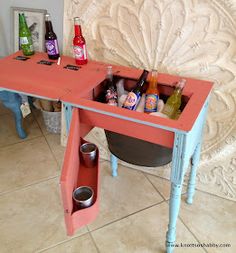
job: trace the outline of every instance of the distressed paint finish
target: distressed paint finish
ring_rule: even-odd
[[[92,94],[104,79],[106,64],[98,62],[91,62],[81,68],[78,73],[72,72],[68,72],[61,66],[52,69],[55,73],[59,73],[60,78],[49,75],[49,80],[47,78],[46,85],[49,81],[52,90],[61,87],[56,95],[62,94],[59,99],[64,103],[67,129],[70,135],[64,162],[61,179],[62,195],[65,211],[65,216],[68,232],[71,236],[77,228],[86,224],[93,219],[98,211],[98,205],[94,206],[94,210],[90,209],[77,212],[73,212],[72,191],[76,185],[76,179],[79,174],[79,167],[84,176],[87,172],[81,166],[78,153],[81,137],[85,136],[95,125],[116,132],[138,138],[168,147],[173,147],[173,160],[171,172],[171,189],[168,232],[166,240],[168,253],[172,251],[171,244],[175,242],[176,224],[180,206],[180,197],[183,180],[189,161],[201,138],[202,131],[207,110],[209,95],[212,88],[212,83],[195,79],[187,78],[187,82],[183,92],[184,96],[188,97],[188,101],[178,120],[174,120],[151,116],[146,114],[111,106],[95,101]],[[28,93],[32,91],[37,95],[46,97],[50,94],[47,86],[43,83],[35,88],[29,86],[34,80],[32,75],[25,82],[24,87],[20,87],[18,91]],[[128,78],[138,78],[140,71],[135,69],[119,66],[114,66],[114,70],[119,71],[119,75]],[[24,66],[12,61],[12,56],[0,63],[8,73],[12,72],[11,66],[17,67],[19,64],[21,69],[21,75],[28,71],[28,65]],[[13,89],[17,89],[18,85],[18,81],[6,73],[0,76],[0,82],[5,83],[3,88]],[[181,77],[164,74],[159,74],[159,81],[167,86],[172,86],[173,82]],[[194,186],[195,172],[197,164],[197,153],[195,153],[193,171],[190,183],[190,192],[193,192]],[[112,159],[113,176],[116,176],[117,170],[117,159],[114,155]],[[34,75],[41,75],[45,70],[45,66],[37,66],[36,64]],[[45,55],[37,53],[35,57],[32,57],[32,65],[37,63],[37,59]],[[92,183],[98,185],[99,179],[97,172]],[[70,63],[75,59],[67,57],[67,62]],[[17,73],[18,69],[13,68],[14,73]],[[84,217],[83,222],[81,222],[80,215]],[[72,114],[72,107],[78,107],[73,109],[73,117]],[[70,122],[72,122],[70,131],[69,132]],[[57,81],[56,85],[51,84]],[[56,97],[52,94],[52,99]],[[89,180],[89,177],[84,177]]]
[[[236,27],[236,0],[196,0],[192,1],[182,0],[165,0],[161,1],[157,0],[144,1],[140,0],[131,1],[123,0],[82,0],[78,1],[72,0],[65,0],[64,19],[64,54],[73,55],[71,44],[73,37],[73,21],[71,17],[78,16],[82,19],[83,32],[86,39],[90,59],[139,68],[157,69],[161,72],[207,80],[214,82],[214,88],[209,108],[202,146],[200,168],[197,178],[199,189],[236,201],[236,92],[235,88],[236,82],[236,63],[235,59],[236,45],[235,41]],[[90,139],[95,139],[100,148],[103,159],[109,160],[109,155],[103,131],[97,129],[91,135]],[[165,172],[160,173],[160,168],[145,168],[138,166],[130,166],[136,169],[145,171],[165,178],[169,177],[170,167],[164,167]]]
[[[170,246],[173,245],[176,239],[176,224],[179,212],[180,205],[181,199],[182,184],[179,184],[171,183],[171,197],[169,207],[169,219],[168,230],[166,236],[166,247],[167,253],[169,253],[173,252],[174,248]]]
[[[200,159],[201,144],[201,140],[197,145],[197,146],[192,157],[191,164],[191,170],[188,183],[187,196],[187,200],[185,201],[189,204],[192,204],[193,200],[193,198],[195,191],[196,177],[197,171],[197,167],[199,163]]]

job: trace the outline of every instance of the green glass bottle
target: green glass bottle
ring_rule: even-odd
[[[25,56],[29,56],[34,54],[33,43],[31,35],[31,33],[26,22],[26,20],[24,14],[22,13],[23,14],[19,14],[19,36],[20,48],[22,49],[23,53]]]
[[[175,119],[176,115],[177,114],[179,109],[181,105],[181,103],[182,91],[185,85],[186,81],[185,79],[181,79],[177,84],[175,89],[172,95],[168,98],[163,110],[162,113],[167,115],[169,118],[174,119]]]

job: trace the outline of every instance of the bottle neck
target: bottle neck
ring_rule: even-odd
[[[74,27],[75,36],[82,36],[82,33],[81,26],[77,24],[75,24]]]
[[[177,94],[182,93],[182,89],[181,88],[177,88],[176,91]]]
[[[52,23],[50,20],[46,20],[45,22],[46,26],[46,33],[53,32],[53,28]]]
[[[178,96],[182,94],[182,88],[178,87],[174,90],[174,91],[173,95],[176,96]]]
[[[147,78],[149,72],[146,70],[144,70],[137,83],[136,89],[137,89],[141,88],[144,84]]]
[[[106,76],[107,84],[108,88],[112,86],[113,86],[113,73],[112,66],[108,66],[107,68],[107,72]]]
[[[27,27],[27,24],[25,18],[23,14],[19,14],[19,23],[20,27]]]
[[[151,77],[149,82],[149,86],[152,90],[153,89],[157,88],[157,82],[158,72],[156,70],[152,70],[151,73]]]
[[[174,92],[176,95],[182,94],[182,91],[185,85],[186,81],[185,79],[181,79],[177,84]]]

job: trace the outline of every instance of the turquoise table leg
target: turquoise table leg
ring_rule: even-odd
[[[186,149],[187,149],[186,144],[186,135],[182,133],[175,133],[175,139],[173,149],[172,163],[171,176],[171,189],[169,205],[169,219],[168,230],[166,236],[166,253],[170,253],[174,251],[174,247],[173,246],[175,242],[176,238],[176,225],[180,207],[181,199],[182,186],[185,170],[188,164],[188,161]]]
[[[171,185],[171,197],[169,205],[169,220],[168,231],[166,237],[166,245],[167,253],[169,253],[173,252],[174,248],[173,246],[176,239],[176,225],[179,212],[180,204],[181,200],[182,184],[177,185],[173,183]]]
[[[70,124],[72,116],[72,106],[69,104],[64,103],[63,105],[64,107],[65,117],[66,125],[66,129],[67,135],[69,134]]]
[[[22,113],[20,109],[21,104],[21,100],[20,96],[16,93],[5,91],[0,90],[0,101],[2,101],[4,106],[11,110],[13,112],[15,121],[16,130],[19,136],[19,137],[23,139],[27,137],[27,136],[23,128],[22,121]]]
[[[111,165],[112,171],[112,176],[115,177],[119,174],[117,173],[118,165],[118,160],[116,156],[111,153],[110,156]]]
[[[189,179],[188,183],[187,198],[186,202],[189,204],[192,204],[193,200],[193,198],[195,191],[196,175],[197,171],[197,167],[200,160],[200,157],[201,143],[199,143],[196,148],[193,155],[192,159],[191,170]]]

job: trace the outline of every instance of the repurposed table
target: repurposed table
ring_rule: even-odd
[[[74,58],[62,56],[60,65],[54,64],[50,65],[38,64],[42,60],[48,60],[45,53],[37,53],[25,61],[15,60],[17,56],[22,55],[20,51],[0,60],[0,89],[21,93],[32,96],[62,101],[65,106],[67,127],[69,134],[61,177],[61,194],[63,202],[67,234],[71,235],[80,227],[94,220],[99,210],[99,154],[97,158],[96,168],[87,168],[80,162],[79,149],[84,136],[95,126],[164,146],[173,149],[172,165],[170,178],[171,184],[171,189],[169,209],[169,223],[166,238],[167,252],[172,252],[176,234],[176,224],[180,206],[182,185],[185,174],[191,159],[191,169],[187,194],[187,203],[191,204],[193,200],[197,167],[200,157],[201,144],[203,127],[204,126],[212,83],[205,81],[187,78],[187,82],[183,92],[183,110],[178,120],[167,119],[121,108],[110,106],[97,101],[102,88],[106,73],[106,68],[108,64],[92,61],[76,70],[64,68],[67,64],[74,65]],[[93,205],[85,209],[78,210],[72,198],[73,189],[81,185],[87,185],[93,187],[95,194],[95,199]],[[113,66],[113,71],[116,76],[125,78],[127,88],[132,88],[140,75],[141,70],[120,66]],[[180,79],[180,77],[166,74],[159,74],[159,83],[160,93],[169,96],[173,90],[172,84]],[[117,158],[111,154],[111,163],[113,176],[117,175]]]

